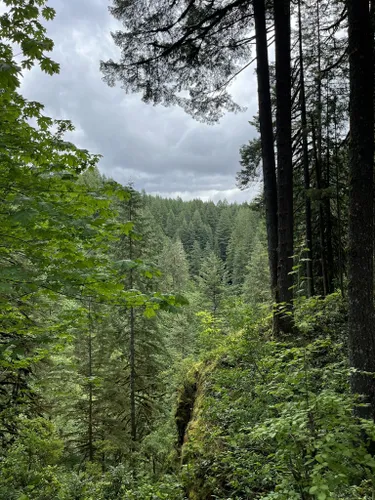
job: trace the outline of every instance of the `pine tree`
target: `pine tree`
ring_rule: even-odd
[[[168,212],[168,217],[166,223],[165,229],[165,233],[169,238],[173,238],[176,234],[178,229],[177,224],[176,218],[173,211]]]
[[[225,283],[226,278],[225,271],[225,267],[223,262],[215,253],[211,251],[201,264],[200,275],[198,281],[200,288],[206,299],[209,305],[209,308],[213,315],[213,316],[217,316],[223,299],[226,288]]]
[[[227,268],[231,281],[235,285],[243,284],[244,279],[244,270],[249,263],[258,224],[258,217],[255,212],[246,208],[240,208],[234,220],[234,224],[228,248]]]
[[[216,228],[215,235],[215,246],[218,255],[223,262],[225,262],[227,257],[227,251],[231,235],[232,229],[232,220],[231,213],[229,207],[224,205],[221,210],[221,214]]]
[[[250,258],[250,262],[246,268],[246,272],[242,289],[245,302],[250,304],[255,310],[259,310],[264,304],[271,305],[272,297],[268,286],[269,280],[269,269],[267,260],[266,241],[266,233],[265,228],[262,223],[258,228],[258,230],[254,239],[253,249]]]
[[[181,293],[186,290],[189,279],[189,266],[183,246],[180,240],[173,241],[168,240],[165,244],[158,261],[158,267],[162,273],[162,281],[163,287],[166,292],[172,291]]]
[[[190,258],[190,270],[191,276],[195,277],[199,275],[201,265],[203,256],[203,252],[199,243],[196,239],[194,243]]]

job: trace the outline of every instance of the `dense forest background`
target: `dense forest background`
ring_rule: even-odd
[[[68,121],[46,117],[41,103],[27,101],[20,93],[22,73],[35,66],[53,76],[60,68],[48,55],[54,47],[44,24],[56,15],[44,0],[6,0],[0,21],[0,500],[112,500],[375,499],[375,349],[373,289],[374,281],[374,3],[363,0],[334,1],[194,0],[115,0],[109,10],[125,27],[112,36],[121,53],[120,61],[100,62],[104,79],[110,86],[119,81],[126,92],[140,92],[145,102],[180,106],[196,118],[213,123],[226,111],[240,111],[229,92],[230,83],[250,62],[255,47],[260,113],[252,121],[260,136],[240,148],[238,182],[243,189],[260,177],[265,188],[258,198],[244,204],[166,199],[138,191],[131,185],[124,186],[99,174],[99,158],[65,139],[74,126]],[[275,45],[275,61],[269,61],[268,46]]]

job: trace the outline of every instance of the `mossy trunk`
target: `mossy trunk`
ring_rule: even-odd
[[[186,383],[183,388],[183,390],[180,397],[175,415],[175,419],[178,433],[178,447],[180,450],[184,442],[187,428],[190,421],[192,417],[196,395],[197,389],[197,383]]]

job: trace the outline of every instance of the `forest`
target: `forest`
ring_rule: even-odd
[[[22,94],[22,76],[33,68],[58,79],[59,63],[50,57],[54,44],[47,31],[57,12],[45,0],[4,0],[0,13],[0,500],[370,500],[375,498],[375,460],[374,197],[375,1],[363,0],[113,0],[108,9],[122,28],[111,34],[119,60],[98,61],[104,82],[135,94],[151,105],[178,106],[197,120],[213,125],[227,112],[243,111],[230,92],[232,82],[253,63],[256,68],[258,113],[250,122],[258,134],[238,151],[237,185],[244,190],[261,180],[263,192],[246,203],[165,198],[121,184],[100,172],[100,156],[78,147],[68,139],[75,126],[69,120],[47,117],[43,103],[27,100]]]

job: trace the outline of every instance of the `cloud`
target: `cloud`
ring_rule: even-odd
[[[56,9],[56,19],[47,26],[49,34],[55,42],[53,57],[62,65],[60,75],[52,77],[43,74],[36,68],[25,75],[22,89],[25,96],[45,104],[47,113],[54,117],[71,119],[77,128],[71,138],[80,146],[104,155],[99,165],[102,172],[122,183],[133,181],[136,187],[151,193],[163,193],[166,197],[182,193],[189,198],[199,197],[203,198],[241,200],[250,195],[242,193],[235,188],[235,175],[239,168],[239,147],[256,134],[247,122],[256,114],[257,98],[254,68],[247,69],[233,85],[233,94],[240,103],[249,107],[246,113],[226,115],[218,125],[210,126],[196,122],[179,108],[154,107],[143,103],[138,95],[127,95],[119,88],[110,88],[103,82],[99,69],[99,61],[111,57],[116,58],[117,50],[112,42],[110,31],[116,28],[116,21],[109,15],[107,0],[50,0],[50,5]]]

